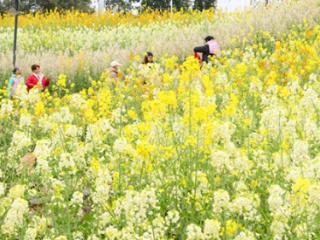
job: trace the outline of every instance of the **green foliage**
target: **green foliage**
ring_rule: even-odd
[[[134,0],[107,0],[106,3],[106,8],[109,10],[111,10],[119,12],[126,12],[132,9],[132,3],[136,1]]]
[[[165,10],[169,10],[171,7],[171,0],[155,0],[157,1],[151,0],[143,0],[142,3],[144,9],[148,9]],[[192,7],[191,5],[191,1],[181,0],[174,0],[172,1],[173,5],[173,8],[179,10],[183,9],[184,10],[189,9],[187,8]]]
[[[201,10],[200,11],[212,8],[214,8],[216,3],[216,0],[195,0],[193,8],[197,10]]]
[[[87,12],[93,11],[90,6],[91,0],[71,0],[67,1],[59,0],[20,0],[20,10],[22,11],[29,12],[31,7],[35,4],[39,5],[43,11],[51,11],[55,9],[62,11],[66,10],[75,9],[80,11]],[[173,0],[172,3],[174,9],[179,10],[186,10],[190,8],[193,8],[201,11],[207,9],[215,7],[216,0]],[[139,2],[138,0],[106,0],[106,9],[107,9],[119,12],[127,12],[131,10],[134,3]],[[163,11],[170,10],[171,6],[171,0],[142,0],[141,4],[142,6],[142,10],[150,9]],[[7,11],[14,6],[14,1],[10,0],[4,0],[0,5],[0,15]]]
[[[56,9],[61,11],[75,9],[80,10],[78,11],[88,12],[92,11],[91,6],[90,8],[91,0],[70,0],[66,1],[62,0],[20,0],[19,3],[19,10],[25,12],[30,12],[31,8],[36,4],[40,7],[42,11],[51,11]],[[5,12],[9,11],[10,9],[15,7],[14,2],[15,1],[9,0],[4,0],[0,5],[0,13],[2,14]]]
[[[38,3],[37,4],[41,6],[42,9],[49,11],[55,9],[63,10],[76,9],[82,11],[91,11],[90,4],[91,4],[91,0],[71,0],[67,1],[59,0],[39,0],[37,1]]]

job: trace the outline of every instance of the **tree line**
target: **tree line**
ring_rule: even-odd
[[[69,1],[61,0],[19,0],[19,11],[29,12],[37,6],[39,7],[41,11],[50,11],[55,10],[62,11],[74,9],[84,12],[92,12],[93,10],[91,6],[91,0],[67,0]],[[127,12],[131,11],[135,3],[139,2],[140,4],[139,10],[142,11],[150,9],[155,10],[163,11],[171,9],[171,0],[106,0],[106,9],[114,11],[123,12]],[[181,10],[193,9],[202,11],[203,10],[213,8],[215,7],[216,0],[172,0],[173,6],[174,9]],[[15,7],[15,0],[0,0],[0,13],[8,12],[11,9]]]
[[[216,3],[216,0],[172,0],[172,4],[174,9],[179,10],[186,10],[190,9],[199,10],[201,11],[207,9],[214,8]],[[141,5],[140,9],[145,10],[150,9],[163,11],[172,9],[171,8],[171,0],[143,0],[139,1],[139,0],[138,1]],[[106,8],[109,9],[117,9],[120,11],[130,11],[133,5],[133,4],[137,2],[137,0],[108,0],[106,2]]]

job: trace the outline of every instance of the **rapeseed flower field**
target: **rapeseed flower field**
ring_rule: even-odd
[[[305,21],[277,37],[267,31],[257,34],[249,43],[237,48],[225,48],[221,57],[201,66],[195,58],[187,57],[183,60],[177,56],[158,56],[155,64],[142,66],[140,56],[133,54],[123,74],[117,79],[111,78],[107,69],[97,78],[88,78],[89,85],[79,89],[62,71],[48,91],[43,92],[33,88],[28,95],[24,85],[19,86],[13,99],[8,98],[5,86],[1,92],[0,123],[0,239],[53,239],[57,240],[74,239],[118,239],[189,240],[320,239],[320,25]]]

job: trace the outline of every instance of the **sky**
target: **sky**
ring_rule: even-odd
[[[217,5],[217,7],[223,10],[229,11],[240,10],[238,9],[243,9],[250,6],[250,0],[218,0]]]

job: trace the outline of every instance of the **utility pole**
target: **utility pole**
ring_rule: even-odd
[[[171,0],[170,4],[171,14],[173,11],[173,0]]]
[[[14,36],[13,53],[13,66],[15,69],[16,65],[16,58],[17,42],[18,25],[19,9],[19,0],[14,0],[15,2],[15,21],[14,32]]]

